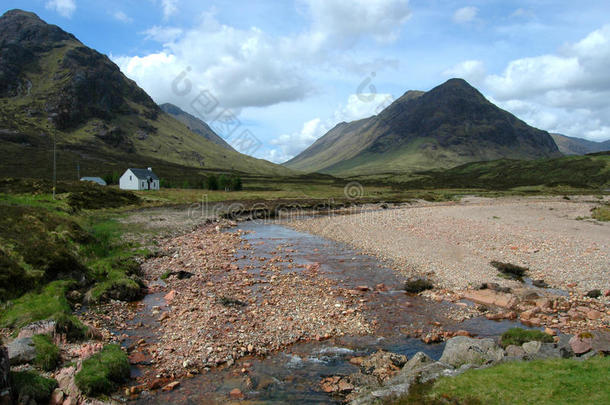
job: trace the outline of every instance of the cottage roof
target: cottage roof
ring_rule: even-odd
[[[146,180],[150,177],[153,180],[159,180],[158,176],[151,170],[146,169],[134,168],[130,168],[127,170],[130,170],[138,179],[142,180]]]

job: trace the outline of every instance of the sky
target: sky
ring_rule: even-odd
[[[280,163],[298,154],[339,122],[360,119],[376,114],[408,90],[428,90],[453,77],[463,77],[493,102],[539,129],[599,141],[610,138],[610,1],[519,0],[311,0],[257,1],[227,0],[209,1],[179,0],[1,0],[2,12],[16,7],[37,13],[41,18],[74,34],[85,44],[109,56],[128,77],[136,81],[158,104],[170,102],[203,119],[240,151]]]

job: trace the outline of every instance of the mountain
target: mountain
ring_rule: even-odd
[[[564,135],[551,133],[551,135],[558,147],[561,153],[568,155],[582,155],[586,154],[606,151],[610,151],[610,140],[603,142],[598,142],[586,140],[581,138],[571,137]]]
[[[4,176],[48,177],[52,163],[53,142],[56,141],[58,154],[57,163],[59,179],[75,175],[75,167],[79,163],[83,175],[102,175],[111,170],[121,171],[130,166],[143,167],[154,166],[157,173],[163,177],[165,168],[178,176],[183,172],[214,170],[233,170],[251,174],[284,175],[292,172],[284,167],[238,153],[219,145],[192,131],[185,125],[166,113],[133,81],[127,78],[108,57],[84,45],[71,34],[54,25],[49,25],[34,14],[19,10],[10,10],[0,17],[0,147],[3,152],[0,167]]]
[[[206,139],[213,142],[218,145],[233,151],[235,150],[222,138],[215,133],[208,125],[208,124],[196,117],[184,111],[178,107],[170,103],[165,103],[160,105],[161,110],[170,115],[185,125],[192,131],[202,136]]]
[[[491,103],[477,90],[462,79],[453,79],[427,92],[409,91],[376,116],[348,123],[340,123],[303,152],[284,164],[293,169],[344,176],[378,173],[392,173],[451,167],[468,162],[492,160],[505,158],[516,159],[534,159],[560,156],[559,150],[548,133],[532,127]]]

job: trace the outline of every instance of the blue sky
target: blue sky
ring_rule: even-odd
[[[137,81],[158,103],[171,102],[191,113],[199,113],[223,136],[228,136],[214,118],[228,112],[239,118],[239,131],[247,129],[263,144],[254,155],[278,162],[294,156],[339,122],[369,117],[409,89],[427,90],[452,77],[464,77],[494,102],[541,129],[594,140],[610,139],[610,1],[574,1],[360,0],[231,1],[151,0],[98,1],[76,0],[2,0],[3,11],[16,7],[28,10],[76,35],[83,43],[111,57],[127,76]],[[213,110],[194,110],[191,103],[203,92],[212,97],[217,107]],[[188,81],[191,92],[182,91]],[[184,72],[183,80],[175,81]]]

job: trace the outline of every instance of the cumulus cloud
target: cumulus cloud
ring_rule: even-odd
[[[445,76],[452,77],[462,78],[468,81],[472,84],[478,84],[482,82],[486,75],[486,70],[485,66],[483,62],[478,60],[467,60],[456,65],[444,71],[443,73]]]
[[[347,71],[361,70],[363,66],[370,68],[370,64],[360,63],[351,56],[346,56],[345,49],[364,37],[370,37],[377,41],[391,41],[410,14],[407,0],[359,0],[348,3],[336,0],[300,0],[305,7],[311,24],[301,32],[290,36],[276,36],[268,34],[257,27],[238,28],[219,22],[213,12],[204,13],[195,26],[186,30],[165,26],[155,26],[143,32],[147,39],[158,41],[163,45],[162,51],[142,56],[126,57],[114,57],[115,61],[128,76],[136,81],[159,102],[173,102],[186,109],[191,100],[182,96],[178,97],[172,89],[172,83],[177,75],[188,67],[187,80],[192,84],[193,90],[187,97],[195,97],[198,91],[208,90],[219,100],[223,107],[238,110],[245,107],[259,107],[300,100],[315,92],[315,86],[310,76],[311,72],[326,66],[336,71],[343,69]],[[393,66],[391,61],[376,61],[380,68]]]
[[[278,163],[284,162],[292,158],[315,142],[319,138],[330,130],[340,122],[349,122],[373,116],[377,114],[386,107],[394,100],[393,96],[389,94],[367,93],[353,94],[349,96],[346,103],[339,106],[331,116],[324,120],[320,118],[315,118],[304,123],[300,131],[289,134],[283,134],[270,142],[273,147],[264,157],[269,160]]]
[[[533,125],[549,131],[595,140],[605,140],[610,138],[610,106],[607,101],[610,95],[610,24],[592,32],[580,41],[565,46],[556,53],[514,60],[510,62],[501,74],[489,75],[482,80],[483,87],[493,98],[496,103],[509,110]]]
[[[129,23],[133,22],[133,18],[129,17],[127,14],[122,11],[116,11],[113,15],[114,18],[119,21],[125,23]]]
[[[54,10],[55,11],[62,16],[67,18],[71,18],[76,9],[76,5],[75,0],[49,0],[45,3],[45,7],[50,10]]]
[[[467,6],[469,7],[464,7],[456,10],[453,16],[453,21],[459,24],[463,24],[471,22],[476,18],[479,11],[477,7]]]

